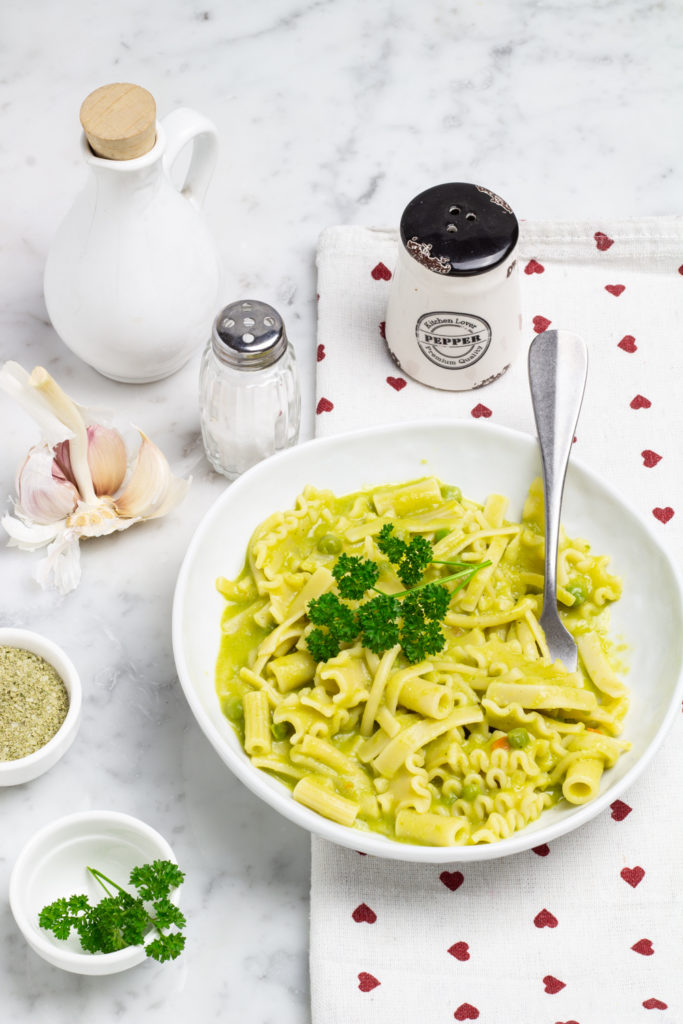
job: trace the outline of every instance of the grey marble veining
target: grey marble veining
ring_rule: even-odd
[[[69,596],[41,592],[31,578],[36,556],[0,547],[0,622],[41,630],[63,644],[82,675],[85,693],[82,728],[71,751],[49,774],[20,788],[0,790],[0,1019],[65,1024],[74,1020],[225,1021],[288,1024],[307,1020],[308,836],[264,806],[234,779],[200,733],[177,683],[171,648],[170,612],[175,578],[195,526],[225,485],[203,458],[196,402],[198,355],[172,379],[140,387],[113,384],[77,360],[56,337],[45,315],[41,276],[53,232],[86,177],[78,149],[78,109],[85,94],[106,81],[136,81],[153,91],[162,117],[180,104],[194,107],[217,122],[222,153],[205,205],[226,265],[224,300],[258,296],[280,308],[297,351],[304,392],[303,437],[312,436],[315,335],[315,243],[320,230],[334,222],[394,226],[409,198],[438,181],[474,180],[500,192],[525,219],[604,219],[680,213],[683,145],[677,126],[683,88],[683,9],[677,0],[489,0],[479,3],[395,0],[267,0],[250,4],[204,0],[36,3],[7,0],[0,14],[0,185],[0,358],[44,365],[75,398],[139,424],[162,447],[177,474],[194,477],[187,501],[167,518],[82,546],[82,585]],[[77,978],[44,964],[24,943],[9,913],[6,882],[19,849],[42,824],[70,811],[98,807],[122,810],[143,818],[167,836],[188,876],[183,903],[189,920],[187,953],[172,965],[147,964],[111,978]],[[1,396],[0,494],[9,500],[17,465],[37,436],[32,423]]]

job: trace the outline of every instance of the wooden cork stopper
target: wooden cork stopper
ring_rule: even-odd
[[[91,148],[97,156],[115,160],[129,160],[142,156],[153,148],[156,140],[156,106],[154,98],[145,88],[129,83],[115,83],[98,88],[85,99],[80,110],[80,120]]]

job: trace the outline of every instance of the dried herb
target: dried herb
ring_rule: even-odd
[[[69,699],[65,685],[54,667],[41,657],[24,649],[0,645],[0,761],[9,761],[22,758],[40,749],[53,737],[62,724],[68,711]]]

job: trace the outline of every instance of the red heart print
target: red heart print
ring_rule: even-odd
[[[379,986],[381,983],[376,977],[366,972],[360,972],[358,975],[359,983],[358,988],[363,992],[368,992]]]
[[[479,1018],[479,1010],[467,1002],[460,1005],[454,1012],[454,1018],[459,1021],[471,1020],[475,1020]]]
[[[544,266],[534,259],[531,259],[527,264],[524,269],[525,274],[529,275],[536,274],[542,274],[545,270]]]
[[[657,1009],[664,1010],[668,1008],[668,1004],[665,1003],[656,998],[649,998],[642,1003],[643,1007],[647,1009]]]
[[[477,418],[488,418],[492,416],[492,411],[487,407],[479,402],[471,411],[472,417]]]
[[[326,357],[325,347],[322,343],[317,346],[317,362],[321,361]]]
[[[645,449],[641,453],[643,460],[644,466],[648,468],[652,468],[661,460],[662,456],[652,450]]]
[[[319,401],[316,408],[316,414],[320,414],[324,412],[328,412],[334,410],[334,405],[328,398],[322,397]]]
[[[532,848],[532,852],[541,857],[545,857],[549,855],[550,851],[548,844],[542,844],[537,847]]]
[[[464,962],[470,959],[470,956],[468,943],[461,941],[455,943],[448,949],[448,953],[452,955],[458,961]]]
[[[363,922],[371,924],[375,923],[377,919],[377,915],[367,904],[362,903],[354,909],[351,916],[356,923],[361,923]]]
[[[614,244],[614,240],[602,232],[598,231],[593,235],[596,242],[597,249],[600,251],[606,251]]]
[[[383,321],[379,323],[379,332],[382,339],[386,339],[386,323],[387,322]]]
[[[680,265],[678,269],[679,274],[683,275],[683,265]]]
[[[637,887],[645,876],[645,871],[641,866],[636,866],[633,868],[623,868],[620,873],[620,877],[632,887]]]
[[[630,403],[630,407],[635,410],[643,408],[650,408],[652,404],[651,401],[641,394],[637,394]]]
[[[624,802],[620,800],[616,800],[610,805],[611,811],[611,817],[616,821],[622,821],[631,813],[632,808]]]
[[[669,506],[665,507],[657,507],[652,510],[652,513],[655,518],[663,524],[668,523],[674,515],[674,509]]]
[[[543,978],[544,988],[545,992],[549,994],[555,994],[562,990],[567,984],[552,976],[548,975]]]
[[[568,1020],[570,1021],[562,1022],[556,1022],[556,1024],[578,1024],[580,1023],[574,1020]]]
[[[651,956],[655,953],[651,940],[647,939],[641,939],[631,947],[632,950],[644,956]]]
[[[635,342],[635,337],[631,335],[625,335],[618,344],[618,347],[624,351],[630,353],[637,351],[637,346]]]
[[[440,880],[446,888],[453,892],[457,890],[464,883],[464,875],[459,871],[452,872],[444,870],[439,876]]]
[[[542,928],[546,927],[553,928],[557,927],[558,923],[558,919],[550,912],[544,908],[534,917],[534,923],[537,928]]]
[[[395,390],[398,392],[406,387],[407,381],[400,377],[394,377],[390,376],[386,378],[387,383]]]
[[[536,333],[543,333],[550,325],[552,321],[541,315],[538,315],[533,318],[533,328]]]
[[[387,281],[391,279],[392,275],[391,271],[380,261],[371,271],[372,278],[376,280],[383,280]]]
[[[605,290],[611,294],[617,297],[621,295],[625,290],[625,286],[622,284],[618,284],[616,285],[606,285]]]

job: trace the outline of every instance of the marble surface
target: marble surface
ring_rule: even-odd
[[[203,458],[196,398],[198,355],[172,379],[135,388],[109,382],[69,353],[46,320],[41,276],[51,237],[86,176],[79,152],[78,109],[87,92],[108,81],[135,81],[151,89],[162,116],[180,105],[194,107],[215,120],[223,144],[205,208],[225,263],[225,300],[260,296],[281,310],[297,352],[304,396],[302,437],[312,436],[315,363],[315,244],[321,228],[338,222],[393,226],[410,197],[440,180],[472,180],[488,185],[527,219],[615,218],[680,213],[681,134],[674,131],[683,89],[679,3],[638,0],[503,0],[455,5],[437,0],[416,4],[401,0],[263,0],[259,4],[74,0],[58,5],[7,0],[0,15],[2,135],[0,142],[0,322],[0,358],[45,365],[74,397],[138,423],[164,449],[176,473],[194,477],[188,498],[170,517],[84,546],[82,583],[70,596],[41,591],[32,578],[37,556],[0,547],[0,623],[37,629],[63,644],[83,676],[84,717],[75,745],[53,771],[29,784],[0,791],[0,1017],[17,1022],[113,1021],[123,1015],[145,1021],[232,1020],[285,1024],[310,1020],[307,973],[309,836],[276,815],[234,780],[196,726],[175,676],[169,629],[173,587],[185,548],[205,510],[226,486]],[[183,903],[189,920],[187,951],[178,962],[160,967],[150,962],[119,976],[80,979],[44,964],[24,943],[9,912],[6,884],[20,848],[40,826],[67,812],[107,807],[142,817],[167,837],[188,875]],[[8,509],[16,467],[38,435],[29,418],[0,396],[0,492]]]

